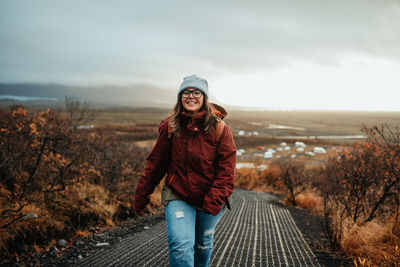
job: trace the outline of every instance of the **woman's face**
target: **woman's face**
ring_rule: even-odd
[[[195,88],[188,88],[183,91],[181,98],[182,103],[184,108],[189,114],[193,116],[197,114],[200,110],[202,108],[203,102],[204,97],[202,92],[199,90]]]

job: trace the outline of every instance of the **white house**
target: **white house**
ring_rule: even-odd
[[[326,150],[322,147],[314,147],[314,153],[325,154],[326,152]]]
[[[259,165],[256,167],[256,168],[261,171],[266,170],[268,166],[269,165],[263,164]]]
[[[273,157],[273,153],[267,151],[267,152],[264,153],[264,158],[272,158]]]
[[[245,151],[244,149],[238,149],[236,153],[237,155],[241,155],[246,152]]]
[[[244,168],[253,168],[255,167],[254,163],[236,163],[236,167],[237,169]]]
[[[303,143],[305,142],[302,142],[296,141],[295,144],[296,147],[300,147],[304,148],[307,146]]]

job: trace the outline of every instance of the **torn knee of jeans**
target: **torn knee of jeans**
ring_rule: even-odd
[[[205,230],[204,232],[204,236],[208,236],[213,234],[214,230],[213,232],[213,229],[208,229],[210,230]]]
[[[177,219],[182,218],[184,218],[184,214],[183,210],[177,210],[176,212],[175,210],[175,215]]]
[[[199,249],[204,250],[208,250],[209,248],[209,246],[198,246]]]

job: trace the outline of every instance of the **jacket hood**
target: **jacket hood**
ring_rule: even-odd
[[[212,109],[213,107],[213,111],[221,120],[224,119],[227,115],[227,111],[221,106],[217,104],[213,103],[211,103]]]

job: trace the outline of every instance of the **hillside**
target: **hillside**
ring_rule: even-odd
[[[47,104],[51,106],[59,105],[63,105],[65,96],[73,96],[104,106],[129,106],[142,107],[146,106],[161,107],[167,107],[172,105],[176,100],[175,92],[171,90],[167,90],[146,85],[139,84],[123,86],[89,86],[85,87],[81,86],[69,86],[57,84],[38,84],[30,83],[8,84],[0,84],[0,99],[3,105],[21,102],[17,100],[8,98],[6,96],[20,97],[43,98],[38,100],[32,101],[38,104]],[[25,104],[32,105],[32,102],[23,101]]]

